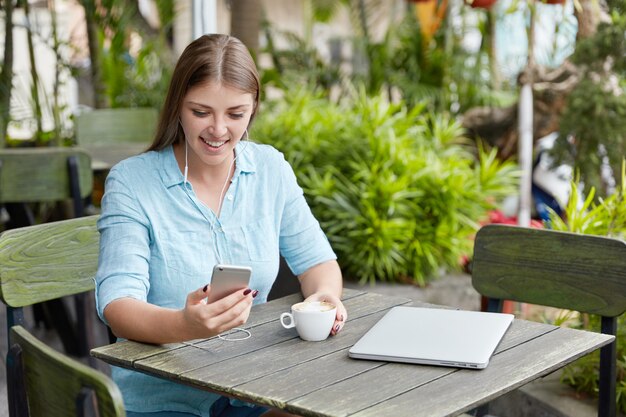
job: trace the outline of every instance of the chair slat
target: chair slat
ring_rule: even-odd
[[[626,309],[626,243],[618,239],[541,229],[525,228],[503,225],[487,225],[480,229],[476,237],[473,260],[472,283],[479,293],[491,298],[505,299],[579,311],[611,317],[620,316]]]
[[[93,187],[93,175],[91,167],[91,158],[87,152],[79,148],[59,147],[44,148],[0,149],[0,203],[18,202],[22,203],[50,201],[56,201],[66,199],[71,195],[68,165],[68,158],[75,155],[78,160],[78,167],[80,190],[80,194],[84,198],[90,195]]]
[[[153,108],[116,108],[112,109],[98,109],[80,114],[76,119],[76,135],[79,146],[135,142],[145,142],[146,146],[151,143],[155,132],[158,118],[158,111]]]
[[[98,260],[99,234],[96,228],[97,215],[79,218],[5,231],[0,237],[0,298],[10,307],[20,307],[94,289],[94,280]],[[28,280],[24,277],[28,273]]]

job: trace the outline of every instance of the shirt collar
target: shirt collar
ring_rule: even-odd
[[[250,173],[255,173],[257,164],[255,157],[255,152],[251,149],[255,146],[252,142],[248,141],[240,141],[237,145],[235,151],[237,156],[235,164],[236,164],[236,170],[235,175],[239,172],[247,174]]]
[[[172,144],[159,152],[159,159],[161,176],[165,186],[169,188],[184,182],[184,177],[179,167],[174,154]],[[256,173],[256,161],[254,157],[254,153],[247,147],[254,146],[252,143],[245,141],[242,144],[241,140],[236,146],[235,151],[237,156],[236,163],[235,177],[241,174]]]

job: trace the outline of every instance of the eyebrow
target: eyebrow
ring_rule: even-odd
[[[228,108],[227,110],[243,110],[248,108],[251,106],[248,104],[240,104],[242,105],[233,106]],[[190,101],[187,103],[193,105],[208,109],[212,109],[212,107],[204,104],[192,101]]]

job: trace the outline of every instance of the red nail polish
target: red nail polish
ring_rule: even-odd
[[[249,289],[246,289],[243,293],[244,296],[248,295],[252,290],[248,288]]]
[[[344,322],[342,321],[344,321],[344,317],[342,314],[340,317],[340,321]]]
[[[258,290],[254,290],[253,294],[252,292],[252,297],[255,298],[258,294]]]
[[[334,329],[336,333],[337,332],[338,332],[340,328],[339,324],[337,324]]]
[[[208,288],[208,284],[203,287],[203,292],[206,292]]]

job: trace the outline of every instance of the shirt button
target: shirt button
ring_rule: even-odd
[[[232,194],[228,194],[230,195],[227,195],[227,198],[230,202],[231,201],[235,198],[234,197]]]

